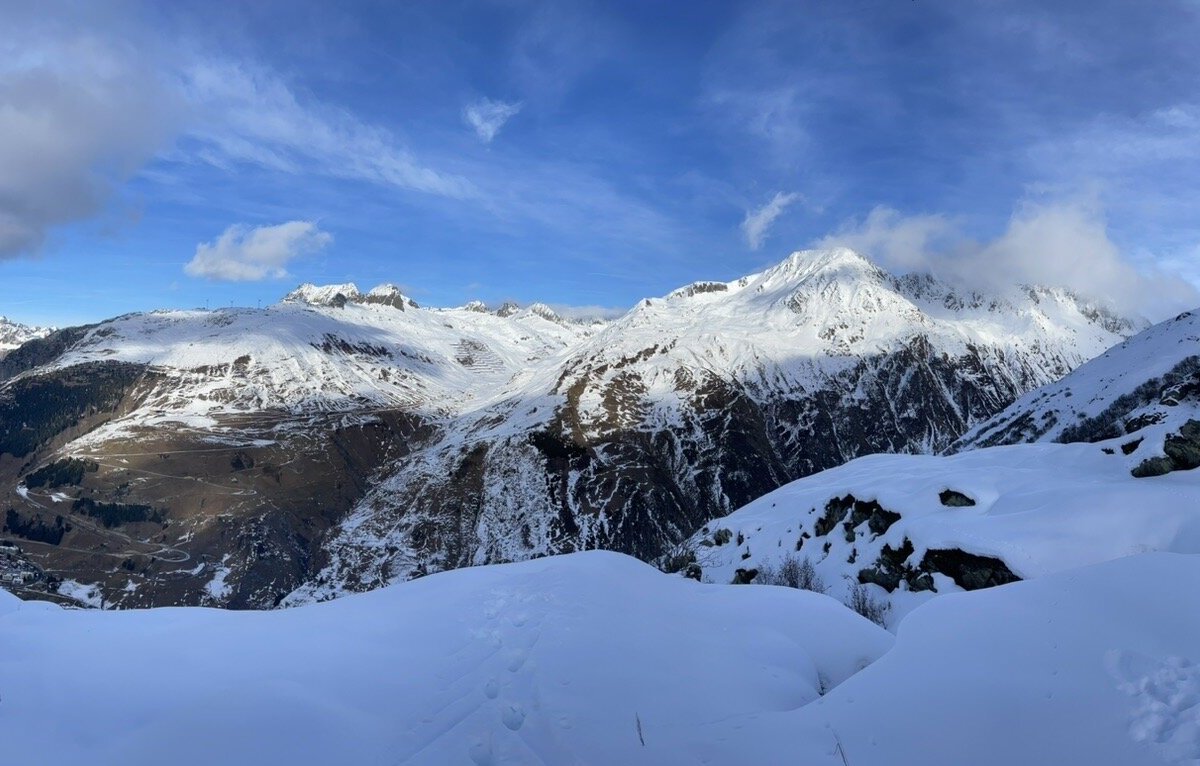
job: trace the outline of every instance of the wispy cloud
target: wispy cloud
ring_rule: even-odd
[[[742,231],[748,245],[753,250],[760,249],[769,235],[771,227],[790,205],[802,198],[799,194],[792,192],[788,193],[778,192],[762,207],[747,212],[741,226]]]
[[[217,281],[257,281],[270,278],[282,278],[288,276],[286,265],[296,258],[319,251],[332,242],[332,236],[310,221],[292,221],[278,225],[252,228],[240,225],[229,226],[218,239],[197,246],[194,258],[183,268],[187,275]]]
[[[249,64],[226,61],[207,61],[189,66],[184,74],[185,93],[202,119],[187,134],[202,145],[194,155],[216,164],[247,163],[286,173],[314,173],[341,178],[361,180],[444,197],[467,198],[478,193],[467,179],[423,164],[386,129],[366,123],[347,112],[316,101],[302,102],[283,80],[269,70]]]
[[[615,14],[604,5],[584,0],[556,0],[531,4],[532,12],[526,15],[516,34],[509,52],[508,68],[510,77],[525,100],[555,107],[581,78],[628,50],[629,46],[614,18]]]
[[[490,143],[496,136],[504,125],[514,116],[520,112],[523,106],[521,102],[507,102],[483,98],[463,108],[463,116],[464,120],[484,143]]]
[[[744,84],[713,88],[705,97],[704,105],[710,108],[720,121],[745,134],[764,146],[772,159],[790,164],[800,158],[811,145],[810,136],[805,126],[805,107],[799,91],[794,85],[782,85],[778,87],[755,87]]]

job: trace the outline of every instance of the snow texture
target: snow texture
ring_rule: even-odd
[[[716,746],[732,751],[742,719],[762,713],[786,714],[811,703],[887,651],[892,637],[827,597],[787,590],[717,588],[672,578],[620,554],[593,552],[518,564],[460,570],[337,601],[290,610],[250,613],[185,607],[116,612],[70,611],[42,603],[23,603],[0,592],[0,731],[6,762],[45,764],[230,764],[661,763],[698,761]]]
[[[1079,763],[1094,766],[1183,766],[1200,760],[1196,667],[1200,612],[1182,607],[1179,595],[1200,589],[1200,555],[1144,554],[1017,584],[939,598],[908,615],[896,640],[825,596],[783,588],[705,585],[664,575],[619,554],[593,552],[446,573],[337,601],[276,612],[231,612],[199,608],[104,612],[70,610],[0,594],[0,738],[11,763],[173,764],[529,764],[800,763],[815,766],[1012,766]]]

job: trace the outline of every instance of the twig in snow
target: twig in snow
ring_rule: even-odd
[[[837,747],[837,752],[840,756],[843,764],[843,766],[848,766],[847,758],[839,738],[837,736],[834,732],[834,736]]]

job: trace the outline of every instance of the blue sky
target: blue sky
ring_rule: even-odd
[[[455,306],[476,298],[613,309],[699,279],[733,279],[810,245],[849,244],[896,270],[928,270],[969,282],[1038,281],[1061,285],[1155,317],[1200,301],[1200,72],[1200,3],[821,0],[782,2],[549,2],[311,3],[306,2],[22,3],[0,4],[0,312],[27,322],[66,324],[151,308],[270,304],[299,282],[397,283],[421,303]]]

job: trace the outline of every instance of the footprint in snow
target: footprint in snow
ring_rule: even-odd
[[[1133,699],[1129,734],[1135,741],[1152,747],[1166,763],[1176,766],[1193,765],[1200,761],[1200,667],[1184,657],[1154,658],[1134,652],[1112,651],[1107,659],[1110,674],[1118,681],[1118,688]]]
[[[470,746],[468,753],[472,763],[476,764],[476,766],[492,766],[495,761],[490,743],[486,741],[477,741]]]
[[[503,705],[501,713],[501,719],[504,725],[511,731],[518,731],[522,726],[525,719],[525,712],[521,706],[515,703],[510,702]]]
[[[516,673],[523,667],[528,657],[528,653],[523,650],[516,650],[509,654],[507,665],[508,672]]]

